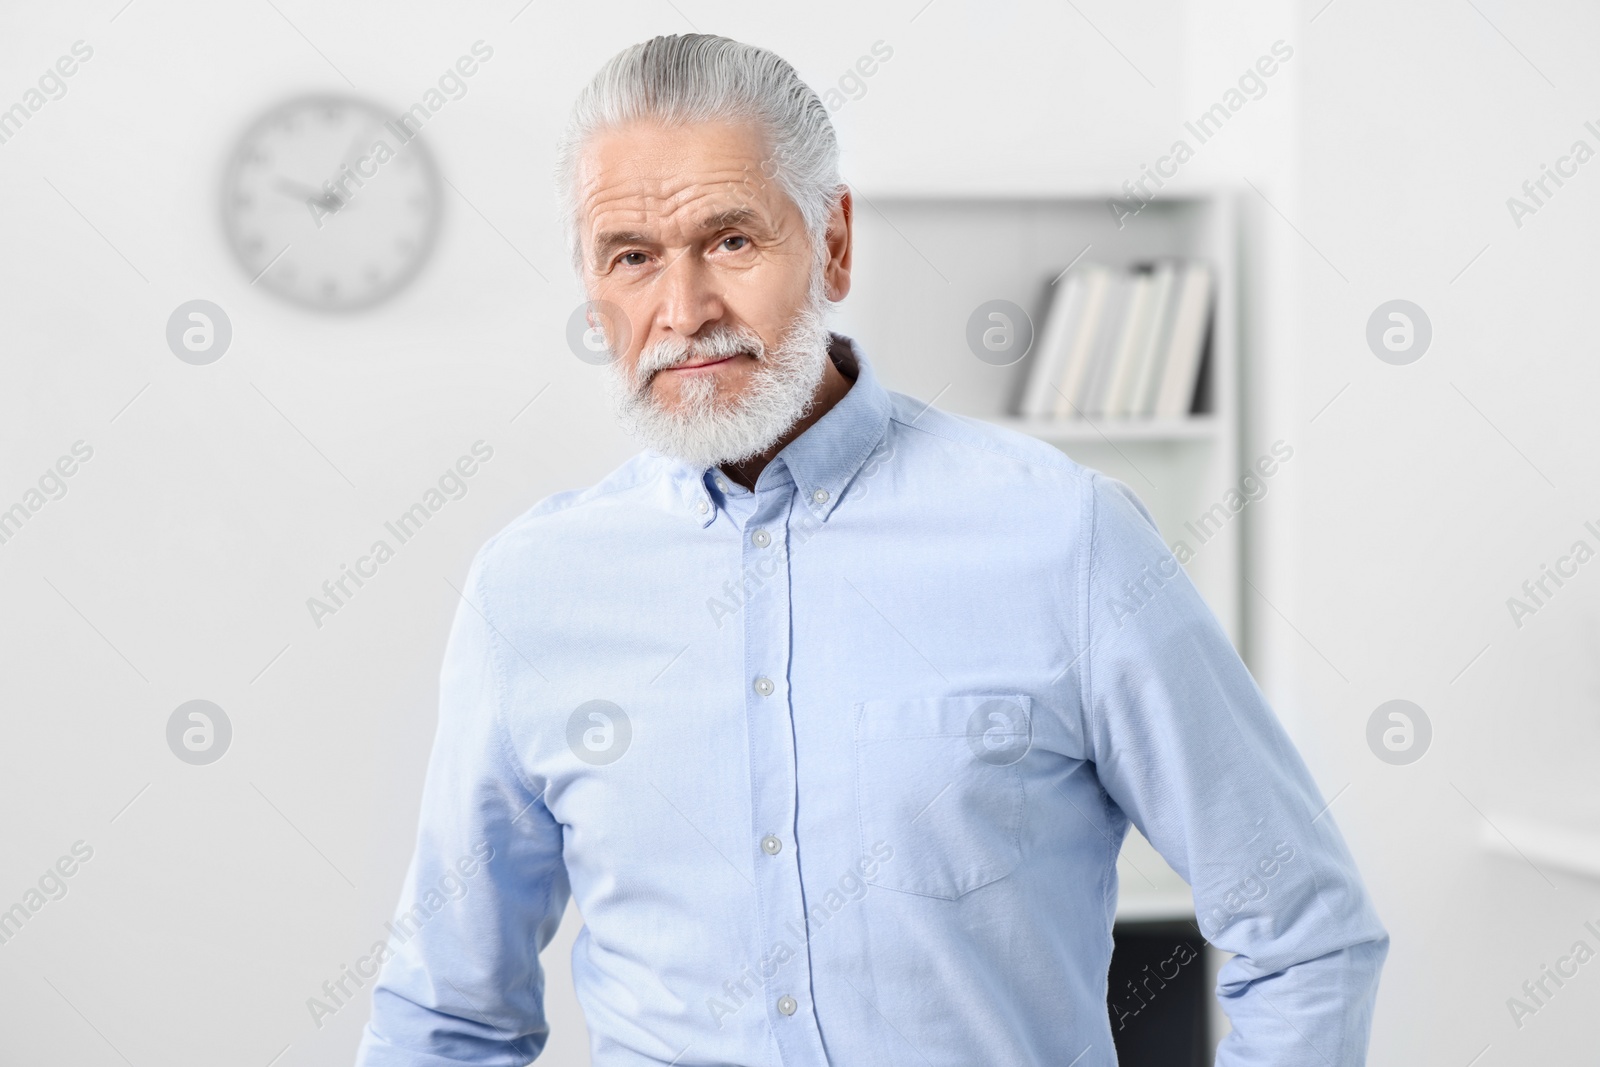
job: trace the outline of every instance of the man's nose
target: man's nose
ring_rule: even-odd
[[[721,317],[724,308],[721,294],[715,289],[709,272],[701,261],[691,253],[679,253],[665,268],[662,278],[662,321],[680,336],[693,337],[705,326]]]

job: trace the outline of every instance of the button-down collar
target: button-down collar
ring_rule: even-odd
[[[793,481],[801,499],[820,522],[826,520],[843,495],[845,489],[883,438],[889,422],[891,402],[872,365],[853,339],[831,332],[828,355],[844,376],[855,381],[849,390],[833,407],[776,455],[757,478],[756,493]],[[734,493],[743,491],[716,466],[695,467],[651,448],[645,451],[667,465],[686,515],[705,528],[715,520],[719,495],[713,488],[719,479]]]

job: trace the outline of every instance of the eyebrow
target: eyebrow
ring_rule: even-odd
[[[757,213],[750,207],[739,207],[726,209],[716,212],[702,219],[699,227],[703,230],[717,230],[744,225],[758,219]]]
[[[596,236],[594,247],[594,257],[596,266],[603,265],[617,248],[630,244],[646,244],[650,242],[646,236],[636,231],[606,231]]]
[[[639,231],[627,230],[603,231],[597,235],[594,244],[594,254],[597,265],[602,264],[619,248],[631,244],[654,244],[653,239]],[[757,220],[760,216],[750,207],[736,207],[714,212],[701,220],[698,229],[703,232],[742,226]]]

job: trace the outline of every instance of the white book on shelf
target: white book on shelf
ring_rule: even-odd
[[[1154,414],[1161,418],[1182,418],[1188,416],[1196,388],[1210,315],[1212,282],[1212,273],[1208,264],[1191,261],[1185,266],[1167,348],[1167,353],[1160,391]]]
[[[1020,414],[1027,417],[1047,417],[1054,411],[1055,386],[1060,379],[1070,352],[1074,331],[1082,313],[1088,286],[1082,273],[1070,272],[1055,285],[1043,330],[1036,345]]]
[[[1133,278],[1125,271],[1117,269],[1108,271],[1105,301],[1095,330],[1084,376],[1069,408],[1071,417],[1097,417],[1119,341]]]
[[[1160,370],[1175,298],[1180,262],[1173,259],[1163,259],[1155,264],[1152,274],[1153,286],[1148,309],[1147,326],[1134,360],[1135,365],[1120,414],[1132,418],[1149,416],[1153,410],[1156,386],[1160,379]]]
[[[1103,314],[1111,273],[1109,269],[1096,264],[1087,264],[1078,269],[1083,273],[1086,290],[1081,314],[1070,339],[1071,343],[1060,379],[1054,383],[1052,414],[1057,418],[1071,418],[1076,416],[1073,406],[1089,366],[1098,324]]]
[[[1151,310],[1155,289],[1154,273],[1148,268],[1139,268],[1133,274],[1127,309],[1119,342],[1114,356],[1109,379],[1100,407],[1100,413],[1107,418],[1120,418],[1128,415],[1128,403],[1138,371],[1138,363],[1146,338],[1150,332]]]

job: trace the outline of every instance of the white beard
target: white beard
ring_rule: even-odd
[[[747,327],[716,327],[702,338],[669,337],[643,349],[631,377],[619,358],[608,364],[604,388],[621,427],[639,443],[699,468],[738,463],[765,452],[810,411],[827,365],[829,340],[822,270],[813,273],[807,300],[777,347],[769,352],[759,335]],[[753,352],[756,364],[738,401],[718,403],[721,387],[713,372],[685,376],[679,384],[677,409],[668,409],[656,398],[650,385],[653,372],[697,359],[713,359]]]

